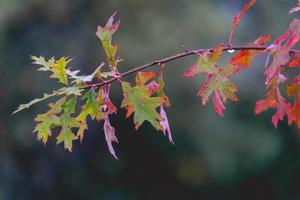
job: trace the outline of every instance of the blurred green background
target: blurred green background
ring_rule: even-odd
[[[91,122],[83,144],[75,143],[73,153],[65,152],[62,145],[56,146],[54,136],[50,140],[46,146],[36,141],[36,135],[32,133],[35,115],[46,111],[45,103],[38,104],[29,110],[13,116],[8,116],[16,107],[57,87],[53,80],[48,80],[48,74],[36,71],[36,66],[30,64],[29,55],[52,57],[68,56],[74,59],[71,64],[73,69],[79,69],[85,73],[91,73],[104,59],[104,53],[95,34],[97,25],[103,25],[114,11],[118,12],[117,17],[121,19],[121,26],[113,41],[120,44],[120,56],[126,60],[119,66],[121,71],[182,51],[181,45],[191,49],[213,47],[220,43],[226,42],[232,19],[246,1],[236,0],[163,0],[58,0],[0,0],[0,194],[0,199],[92,199],[253,199],[300,199],[300,140],[295,126],[288,127],[286,121],[282,122],[276,130],[269,121],[273,110],[256,117],[253,111],[256,100],[263,98],[265,94],[263,70],[265,56],[256,57],[253,68],[241,72],[233,81],[240,87],[239,97],[241,101],[236,104],[228,103],[224,118],[217,117],[211,102],[206,108],[202,107],[200,98],[196,96],[198,90],[205,77],[188,80],[182,78],[183,72],[198,59],[193,56],[167,64],[165,73],[166,91],[173,105],[167,109],[175,146],[168,143],[167,138],[146,123],[140,130],[135,131],[131,119],[126,119],[122,110],[112,117],[112,123],[116,128],[120,144],[115,146],[119,159],[115,160],[109,153],[105,142],[101,123]],[[296,0],[258,0],[256,6],[246,15],[234,36],[234,43],[242,45],[254,40],[260,35],[272,33],[276,37],[286,30],[294,16],[288,16],[288,10],[296,4]],[[116,105],[120,105],[122,98],[120,86],[114,83],[111,97]],[[133,80],[132,76],[126,80]]]

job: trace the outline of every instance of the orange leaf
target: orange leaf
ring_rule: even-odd
[[[265,51],[257,50],[243,50],[241,51],[240,51],[231,59],[230,63],[233,65],[240,66],[238,67],[245,68],[250,67],[254,58],[254,57],[264,52]],[[272,35],[266,35],[261,37],[260,37],[253,43],[255,44],[249,44],[250,47],[257,47],[262,46],[269,41],[272,37]]]
[[[138,86],[142,86],[143,85],[148,81],[156,76],[156,73],[154,72],[138,72],[136,78],[136,82]]]

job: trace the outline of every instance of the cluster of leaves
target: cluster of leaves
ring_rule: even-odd
[[[117,159],[112,143],[118,143],[115,129],[109,121],[110,115],[116,113],[118,109],[109,98],[110,88],[110,83],[117,80],[121,85],[124,98],[120,107],[126,109],[126,117],[133,116],[133,121],[137,130],[146,120],[157,130],[168,136],[169,141],[174,145],[165,108],[171,105],[164,91],[163,71],[165,62],[184,56],[179,54],[159,62],[154,62],[147,67],[156,65],[160,66],[160,72],[140,72],[144,67],[140,67],[130,72],[119,74],[118,65],[123,60],[116,56],[119,46],[112,44],[112,36],[119,29],[120,21],[114,22],[115,13],[109,19],[104,27],[99,26],[96,33],[101,42],[107,58],[106,63],[102,63],[91,75],[79,75],[80,71],[73,71],[68,66],[70,59],[63,57],[57,60],[52,58],[47,61],[42,57],[32,56],[33,63],[41,66],[38,70],[51,72],[50,78],[57,79],[64,87],[49,94],[44,94],[42,98],[37,98],[26,104],[22,104],[14,113],[28,108],[34,104],[52,97],[61,97],[55,102],[49,104],[50,109],[45,113],[37,115],[35,131],[39,140],[46,144],[54,129],[58,127],[60,131],[56,138],[57,144],[64,143],[64,148],[72,152],[72,145],[75,140],[83,141],[85,132],[88,128],[87,118],[103,121],[103,129],[108,148],[112,155]],[[213,49],[188,52],[184,55],[198,54],[198,61],[183,74],[184,78],[192,78],[204,73],[208,77],[197,94],[202,98],[202,104],[206,105],[212,95],[216,112],[219,116],[223,116],[227,99],[235,102],[239,101],[237,95],[238,87],[229,80],[240,71],[251,67],[254,58],[261,54],[268,54],[264,73],[266,77],[266,98],[256,102],[255,113],[259,114],[271,108],[276,109],[276,112],[272,118],[272,122],[276,128],[278,123],[286,116],[290,125],[295,121],[300,131],[300,75],[294,77],[287,87],[287,95],[294,98],[293,104],[282,96],[279,85],[289,80],[285,75],[286,71],[300,66],[300,52],[293,49],[300,39],[300,20],[294,19],[286,32],[269,45],[265,46],[272,39],[272,35],[265,35],[250,43],[246,47],[240,48],[232,46],[232,37],[241,19],[245,14],[257,1],[250,0],[234,18],[229,35],[228,48],[223,43]],[[238,50],[225,66],[219,66],[219,61],[226,50],[232,51]],[[131,72],[137,72],[134,84],[121,80],[125,76],[131,74]],[[290,10],[290,14],[300,11],[300,0],[298,6]],[[83,101],[81,108],[77,113],[76,105],[79,100]],[[107,72],[102,70],[106,64]]]
[[[64,86],[58,90],[54,91],[50,94],[44,94],[42,98],[37,98],[26,104],[21,104],[13,114],[28,108],[34,104],[52,97],[61,97],[55,102],[49,104],[49,110],[42,114],[38,114],[35,119],[36,125],[34,132],[38,133],[36,138],[46,144],[54,129],[58,128],[60,131],[56,138],[57,144],[63,143],[66,150],[72,151],[73,141],[78,140],[83,141],[85,132],[88,128],[87,119],[89,118],[100,121],[103,120],[103,129],[108,148],[111,154],[117,159],[112,143],[114,142],[118,143],[115,129],[111,124],[109,120],[110,115],[116,113],[118,109],[111,101],[109,97],[110,88],[110,84],[106,84],[101,87],[97,87],[92,83],[98,81],[104,81],[109,78],[118,78],[122,86],[124,98],[121,108],[125,108],[127,112],[126,116],[129,117],[134,113],[134,122],[136,129],[140,127],[145,120],[151,123],[157,130],[167,134],[171,144],[173,142],[167,116],[164,107],[170,105],[169,100],[163,91],[164,85],[162,73],[163,65],[159,76],[154,72],[138,72],[136,76],[136,85],[134,86],[127,82],[121,80],[118,70],[118,63],[122,61],[120,58],[116,57],[118,45],[112,45],[112,37],[119,27],[120,21],[114,22],[115,13],[109,19],[104,27],[99,26],[97,30],[96,34],[100,40],[107,57],[107,65],[108,71],[102,73],[102,69],[105,65],[104,61],[91,75],[79,75],[80,71],[72,71],[68,65],[71,60],[67,58],[63,57],[57,60],[53,58],[46,60],[42,57],[31,56],[34,64],[41,66],[38,70],[43,71],[48,71],[51,73],[50,78],[56,79]],[[76,106],[79,100],[83,101],[81,108],[77,114],[76,110]],[[160,113],[157,112],[157,108],[160,108]]]
[[[256,102],[255,113],[259,114],[271,108],[276,109],[276,112],[272,119],[273,126],[277,127],[279,121],[283,120],[287,115],[289,124],[296,122],[300,131],[300,76],[295,77],[287,87],[287,94],[294,97],[294,106],[286,99],[281,94],[279,85],[289,80],[284,74],[286,70],[300,66],[300,61],[299,52],[293,49],[300,39],[300,20],[294,19],[289,26],[288,30],[267,47],[263,46],[272,39],[272,35],[266,35],[259,38],[254,42],[246,46],[250,49],[241,50],[234,55],[227,66],[223,67],[216,66],[224,51],[224,45],[220,45],[214,49],[206,51],[200,54],[198,62],[185,72],[184,77],[189,78],[194,77],[199,74],[203,73],[207,74],[207,79],[198,93],[202,98],[202,104],[205,105],[211,95],[215,95],[213,101],[217,115],[223,116],[223,111],[227,100],[238,101],[236,94],[238,88],[228,80],[241,70],[251,66],[253,58],[260,54],[268,54],[268,58],[266,62],[265,73],[266,79],[265,83],[266,87],[267,95],[265,99]],[[241,18],[249,8],[255,4],[256,0],[252,0],[245,4],[243,10],[237,15],[234,18],[229,36],[229,48],[232,44],[231,38],[235,29],[236,29]],[[295,7],[290,10],[290,14],[294,12],[300,11],[300,7]],[[300,0],[297,5],[300,6]],[[259,50],[255,50],[256,46]]]

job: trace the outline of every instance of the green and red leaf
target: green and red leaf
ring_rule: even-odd
[[[229,65],[225,67],[217,67],[217,63],[223,54],[224,46],[220,44],[212,53],[208,52],[205,52],[199,56],[198,62],[189,69],[184,73],[184,77],[189,78],[194,77],[199,74],[203,73],[207,74],[207,79],[198,92],[198,96],[202,96],[202,105],[206,105],[207,101],[209,100],[210,96],[214,94],[214,102],[216,113],[221,116],[223,116],[223,111],[225,108],[225,102],[229,99],[235,102],[239,100],[238,99],[235,93],[238,91],[238,88],[232,83],[229,80],[230,77],[239,71],[238,67],[233,65]]]
[[[104,27],[98,26],[96,34],[101,41],[103,47],[107,57],[108,62],[111,68],[114,69],[117,67],[118,61],[116,57],[116,54],[119,46],[117,45],[113,45],[112,42],[112,37],[114,33],[118,30],[120,24],[120,20],[119,20],[116,22],[114,22],[114,18],[116,14],[115,12],[109,19]]]
[[[144,85],[150,77],[153,77],[154,73],[150,72],[145,72],[143,73],[138,73],[136,79],[136,86],[132,86],[126,82],[122,82],[122,87],[124,95],[124,99],[122,103],[121,107],[127,109],[126,117],[131,116],[134,112],[134,118],[135,128],[138,129],[142,125],[144,121],[148,121],[157,130],[163,130],[159,122],[161,119],[161,117],[157,111],[157,108],[161,106],[164,102],[164,98],[160,97],[152,97],[148,87]]]

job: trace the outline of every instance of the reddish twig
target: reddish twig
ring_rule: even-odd
[[[195,50],[185,51],[181,53],[157,60],[150,63],[145,64],[134,68],[128,71],[122,73],[117,77],[112,78],[108,80],[86,85],[81,89],[85,89],[93,87],[100,87],[111,83],[118,80],[119,79],[125,77],[129,75],[145,69],[154,66],[159,66],[162,64],[167,63],[174,60],[188,56],[196,54],[200,54],[204,52],[210,51],[211,53],[214,49],[212,48],[210,49],[201,49]],[[247,50],[259,50],[263,51],[267,49],[267,47],[259,47],[239,46],[235,46],[237,47],[232,47],[224,48],[223,51],[236,50],[236,51]]]

